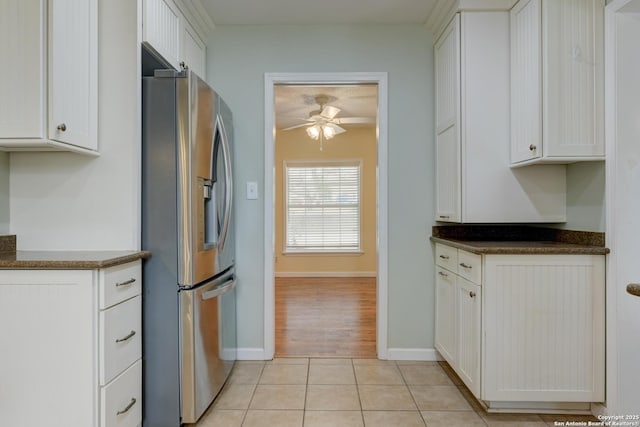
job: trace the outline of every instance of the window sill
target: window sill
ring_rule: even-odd
[[[364,251],[351,251],[347,252],[335,251],[315,251],[285,252],[280,253],[284,256],[360,256],[364,255]]]

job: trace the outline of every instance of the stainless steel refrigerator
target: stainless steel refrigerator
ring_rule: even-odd
[[[232,208],[233,192],[231,155],[233,135],[231,112],[222,99],[201,79],[191,71],[157,70],[152,77],[143,77],[142,140],[142,248],[151,252],[151,257],[143,263],[143,424],[147,427],[173,427],[196,421],[208,407],[222,387],[236,360],[235,276],[234,272],[235,250]]]

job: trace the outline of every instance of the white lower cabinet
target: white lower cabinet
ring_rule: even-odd
[[[32,427],[123,427],[134,427],[141,424],[141,275],[141,262],[137,261],[114,267],[92,270],[0,270],[0,341],[4,343],[0,358],[0,378],[2,397],[0,401],[0,425]],[[111,289],[118,289],[122,298],[111,299],[111,305],[100,307],[101,295],[112,295]]]
[[[437,243],[436,248],[436,317],[435,346],[474,395],[485,404],[488,411],[575,410],[588,410],[590,402],[604,402],[605,347],[604,326],[605,256],[565,254],[543,255],[479,255]]]

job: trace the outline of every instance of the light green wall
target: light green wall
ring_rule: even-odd
[[[391,26],[217,26],[208,40],[207,76],[210,83],[226,100],[234,113],[236,210],[238,293],[238,344],[240,348],[263,348],[264,226],[264,72],[388,72],[388,130],[388,216],[389,248],[388,343],[389,348],[433,348],[434,304],[432,249],[428,239],[434,211],[433,124],[433,41],[429,32],[419,25],[395,25]],[[260,200],[245,200],[245,181],[259,181]]]
[[[574,163],[567,166],[567,222],[558,226],[564,229],[587,231],[605,232],[605,162],[600,162],[584,162]]]
[[[0,152],[0,235],[9,233],[9,181],[9,175],[10,171],[9,166],[9,154],[4,152]]]

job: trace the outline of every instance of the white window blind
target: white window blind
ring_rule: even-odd
[[[360,163],[325,163],[319,164],[285,163],[286,183],[286,252],[360,252]]]

